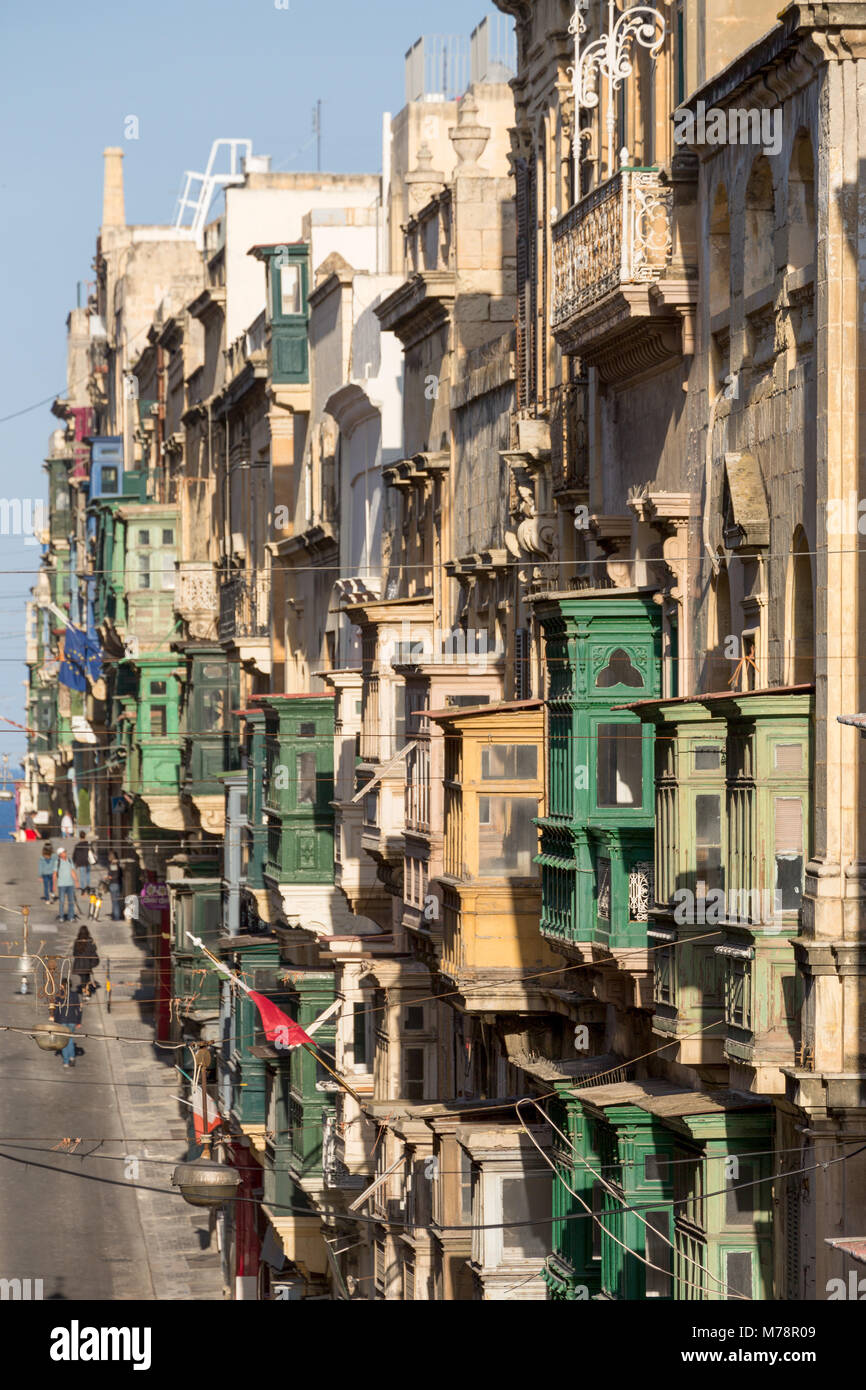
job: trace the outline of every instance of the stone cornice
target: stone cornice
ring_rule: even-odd
[[[385,331],[394,332],[405,347],[411,347],[448,322],[456,295],[456,277],[452,272],[438,271],[415,272],[373,310]]]

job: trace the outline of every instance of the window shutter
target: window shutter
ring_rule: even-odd
[[[517,628],[514,634],[514,698],[518,700],[530,698],[531,681],[530,676],[530,655],[529,632],[527,628]]]
[[[529,245],[528,168],[525,160],[518,158],[515,162],[517,231],[516,250],[517,299],[516,351],[517,355],[517,399],[518,407],[526,406],[527,400],[527,332]]]
[[[789,1177],[785,1184],[785,1211],[786,1227],[785,1260],[786,1296],[788,1300],[796,1301],[800,1299],[800,1210],[798,1185]]]

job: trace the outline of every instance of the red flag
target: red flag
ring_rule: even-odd
[[[313,1045],[313,1041],[303,1029],[268,998],[253,991],[248,991],[249,996],[254,1002],[258,1009],[265,1034],[268,1040],[283,1048],[292,1048],[304,1043]]]

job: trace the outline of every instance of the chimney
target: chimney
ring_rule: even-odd
[[[122,162],[124,155],[122,148],[111,147],[104,149],[104,182],[102,228],[118,228],[125,227],[125,213]]]

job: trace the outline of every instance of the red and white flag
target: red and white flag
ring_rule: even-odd
[[[313,1040],[300,1025],[290,1018],[275,1004],[265,996],[254,991],[247,990],[248,995],[256,1005],[266,1037],[279,1048],[290,1049],[305,1043],[313,1046]]]
[[[204,1105],[203,1088],[198,1084],[194,1084],[191,1089],[191,1103],[193,1110],[195,1140],[200,1141],[205,1132],[204,1119]],[[207,1095],[207,1132],[209,1133],[221,1123],[217,1100],[209,1089]]]

